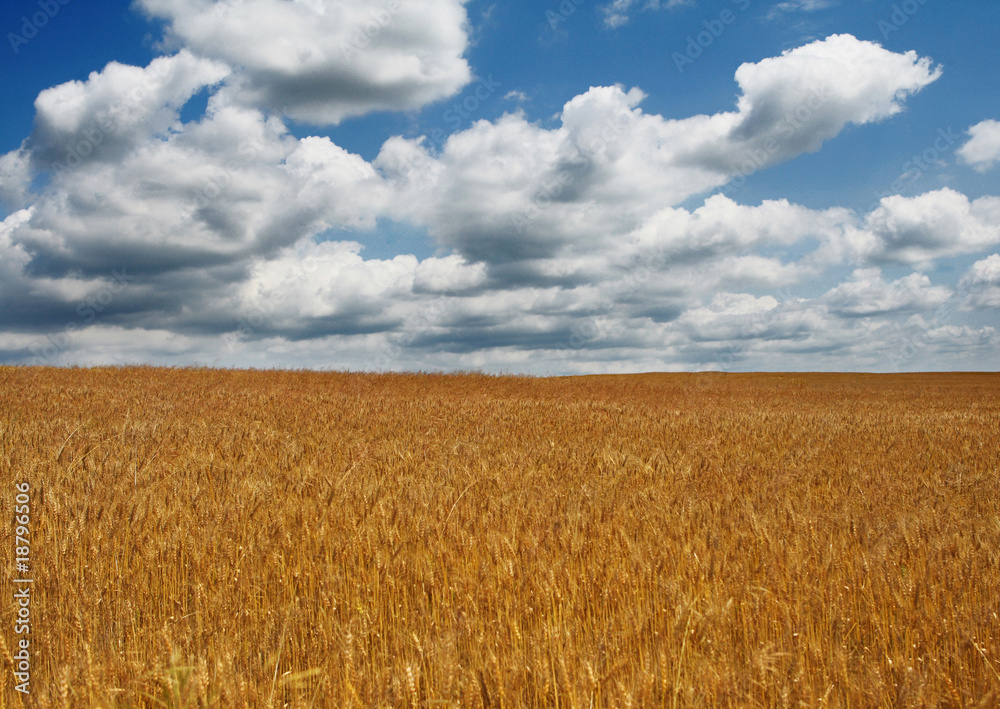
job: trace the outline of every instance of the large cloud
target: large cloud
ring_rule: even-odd
[[[857,242],[861,255],[873,262],[893,262],[917,265],[930,263],[939,258],[976,253],[1000,243],[1000,198],[989,196],[973,200],[949,187],[912,198],[897,196],[883,198],[879,207],[865,219],[865,228]]]
[[[209,332],[232,328],[233,317],[213,306],[250,276],[253,262],[282,254],[289,246],[327,231],[372,230],[388,196],[382,181],[370,164],[322,137],[294,139],[280,118],[228,102],[225,94],[214,94],[202,119],[181,124],[180,109],[193,93],[227,75],[225,66],[182,52],[143,69],[112,64],[86,81],[53,87],[39,97],[36,130],[21,149],[0,160],[5,191],[32,205],[5,222],[5,240],[18,258],[5,259],[19,273],[7,275],[5,293],[22,301],[20,308],[5,308],[0,318],[10,326],[40,328],[78,319],[77,310],[88,310],[87,299],[116,286],[114,273],[128,275],[130,285],[101,308],[101,322],[107,325],[165,327],[181,332]],[[39,193],[30,192],[32,179],[43,174]]]
[[[395,139],[386,143],[375,164],[403,195],[396,203],[399,216],[425,223],[439,241],[474,261],[489,262],[493,274],[514,280],[539,276],[538,269],[524,265],[605,249],[642,225],[652,214],[760,169],[816,149],[850,123],[860,124],[881,120],[901,111],[905,97],[937,79],[941,71],[913,53],[897,54],[847,35],[838,35],[754,64],[743,64],[735,75],[742,91],[736,111],[672,120],[641,111],[642,90],[597,86],[564,105],[559,128],[548,129],[531,122],[521,113],[509,114],[495,122],[481,121],[449,138],[438,155],[430,152],[420,140]]]
[[[726,144],[717,147],[722,161],[745,150],[752,157],[758,150],[769,155],[760,160],[768,165],[802,152],[814,151],[849,124],[863,124],[882,120],[903,111],[903,101],[941,76],[942,70],[912,51],[901,54],[890,52],[873,43],[859,40],[850,35],[836,35],[786,52],[779,57],[767,58],[755,64],[743,64],[735,74],[742,91],[739,103],[739,118]]]
[[[892,313],[926,311],[946,302],[951,295],[950,289],[932,286],[928,276],[917,272],[888,284],[879,269],[864,269],[855,271],[851,280],[837,286],[824,295],[821,300],[836,314],[848,317],[867,317]]]
[[[372,163],[322,137],[296,138],[267,103],[280,88],[264,65],[283,63],[280,34],[262,39],[264,50],[253,67],[197,44],[198,27],[216,29],[207,3],[148,0],[147,7],[161,14],[188,9],[192,25],[173,23],[174,37],[192,46],[143,68],[113,64],[86,80],[55,87],[39,96],[36,130],[20,149],[0,158],[0,194],[15,210],[0,227],[0,359],[22,359],[28,351],[47,362],[104,361],[126,346],[130,357],[164,362],[367,367],[475,367],[544,372],[705,367],[777,367],[808,357],[812,368],[879,367],[887,361],[887,342],[923,317],[929,332],[955,335],[975,358],[995,346],[995,332],[934,320],[951,290],[931,273],[884,277],[878,268],[923,267],[941,259],[980,253],[999,244],[1000,200],[941,190],[916,197],[890,197],[865,216],[843,208],[811,209],[778,199],[750,206],[716,194],[697,206],[680,204],[762,167],[814,150],[849,124],[882,120],[901,110],[904,98],[939,75],[927,60],[847,37],[833,37],[738,70],[740,93],[735,111],[673,120],[641,111],[642,90],[595,86],[565,104],[556,127],[546,128],[519,113],[473,124],[433,151],[427,141],[392,137]],[[388,219],[424,227],[440,248],[435,257],[365,258],[364,241]],[[322,25],[323,4],[247,2],[221,5],[236,29],[255,7],[294,24],[311,12]],[[994,264],[986,259],[966,274],[963,308],[989,308]],[[327,121],[376,104],[345,104],[338,92],[311,91],[319,102],[292,101],[288,116],[320,109]],[[211,93],[204,117],[182,123],[182,106],[202,89]],[[285,69],[305,77],[313,59],[294,56]],[[413,18],[398,12],[386,30],[404,31]],[[357,79],[373,67],[360,52]],[[375,81],[378,100],[397,101]],[[257,24],[240,30],[256,38]]]
[[[193,81],[160,111],[132,101],[132,82],[123,82],[117,94],[107,88],[117,76],[144,74],[113,65],[81,86],[70,85],[53,88],[39,98],[39,128],[27,143],[33,164],[46,165],[49,155],[59,157],[68,144],[78,157],[56,163],[47,186],[35,197],[30,220],[17,227],[17,239],[34,255],[31,268],[39,274],[102,273],[118,267],[149,274],[242,262],[253,255],[270,253],[328,229],[372,228],[386,196],[381,180],[369,164],[323,138],[294,139],[279,118],[227,103],[225,96],[214,96],[203,119],[181,126],[177,115],[184,96],[205,83]],[[109,105],[122,113],[117,130],[103,130],[92,150],[80,151],[80,136],[90,135],[90,125],[99,130]],[[153,135],[134,126],[156,122],[164,128]],[[57,121],[54,114],[60,104],[67,108]],[[90,90],[100,95],[101,102],[89,96]]]
[[[236,332],[242,340],[277,334],[294,339],[308,339],[331,334],[353,334],[396,330],[439,293],[459,294],[475,287],[481,279],[481,269],[454,257],[417,260],[413,255],[401,255],[388,260],[365,259],[360,256],[361,245],[354,242],[325,242],[318,244],[308,241],[285,250],[277,258],[255,261],[250,279],[235,288],[225,310],[237,316],[240,324]]]
[[[173,56],[156,58],[145,68],[111,62],[101,72],[92,72],[86,81],[72,81],[41,91],[35,102],[35,128],[19,149],[0,157],[0,200],[14,208],[28,207],[31,181],[39,174],[72,172],[83,165],[112,164],[127,158],[138,145],[154,140],[166,139],[180,131],[180,111],[196,92],[221,82],[231,72],[225,64],[196,57],[184,49]]]
[[[334,124],[347,117],[378,110],[410,110],[451,95],[470,80],[470,69],[464,55],[468,42],[464,0],[389,0],[380,4],[354,0],[230,0],[214,3],[207,0],[138,0],[149,14],[167,19],[171,38],[202,56],[217,58],[239,69],[229,90],[245,105],[270,107],[294,118],[316,124]]]
[[[111,62],[100,72],[92,72],[86,81],[71,81],[41,92],[35,102],[35,129],[28,142],[34,158],[43,162],[41,167],[74,167],[84,161],[118,161],[137,143],[153,136],[167,136],[179,129],[178,117],[180,109],[198,90],[222,81],[231,72],[225,64],[196,57],[185,49],[175,55],[155,59],[144,68]]]

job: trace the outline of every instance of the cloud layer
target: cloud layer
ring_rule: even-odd
[[[462,2],[428,0],[417,5],[263,1],[141,0],[144,10],[166,20],[175,52],[141,68],[112,63],[86,80],[48,88],[37,99],[35,129],[19,149],[0,157],[0,197],[12,212],[0,226],[0,358],[12,361],[196,361],[264,365],[387,368],[475,367],[540,372],[716,368],[886,368],[914,366],[946,341],[964,343],[969,363],[983,361],[998,345],[995,329],[963,323],[958,315],[996,306],[1000,199],[939,189],[915,196],[888,196],[866,215],[838,207],[812,209],[780,199],[745,205],[714,191],[765,168],[817,150],[848,127],[888,120],[943,73],[928,59],[838,34],[736,69],[733,110],[676,119],[642,111],[645,94],[638,87],[594,86],[568,101],[548,127],[519,111],[474,123],[438,144],[419,137],[392,136],[371,162],[319,136],[295,137],[286,119],[328,124],[378,109],[407,110],[456,93],[469,80],[467,22]],[[427,233],[437,255],[365,258],[365,248],[390,223]],[[978,169],[993,164],[991,122],[974,126],[960,156]],[[958,282],[946,285],[933,277],[940,261],[968,258]],[[210,95],[204,116],[183,121],[184,106],[201,91]],[[916,331],[924,344],[904,362],[892,353]]]

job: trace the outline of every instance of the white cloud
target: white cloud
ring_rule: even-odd
[[[740,205],[725,195],[714,195],[705,201],[704,205],[690,213],[682,209],[667,209],[651,217],[636,234],[642,249],[678,256],[690,253],[703,257],[729,255],[764,246],[772,248],[791,245],[809,238],[824,240],[837,238],[854,219],[847,210],[837,209],[818,211],[791,204],[786,200],[763,201],[759,206]]]
[[[23,148],[0,155],[0,205],[5,205],[11,208],[18,209],[28,206],[28,192],[31,179],[31,163],[30,151]]]
[[[637,10],[642,11],[665,9],[671,9],[677,7],[695,5],[694,0],[614,0],[610,3],[600,7],[605,28],[614,29],[627,24],[631,18],[631,14]]]
[[[201,80],[191,76],[180,89],[161,68],[147,93],[159,95],[165,108],[157,111],[154,101],[137,100],[133,90],[154,70],[158,60],[146,70],[113,64],[84,84],[58,86],[39,97],[39,128],[29,141],[32,164],[44,167],[46,154],[55,154],[56,168],[43,192],[35,196],[31,219],[17,228],[17,238],[34,256],[33,268],[45,274],[98,273],[125,267],[143,273],[164,273],[201,265],[207,268],[239,264],[256,255],[270,253],[328,229],[371,229],[388,196],[382,181],[369,163],[321,137],[294,139],[279,118],[229,103],[225,94],[213,95],[203,119],[182,125],[176,116],[190,92],[225,73],[219,66],[181,53],[171,63],[215,69]],[[67,163],[58,159],[64,149],[78,150],[77,136],[90,135],[90,125],[103,132],[94,149]],[[119,113],[114,130],[100,128],[109,111]]]
[[[41,91],[35,102],[35,128],[19,149],[0,156],[0,201],[17,209],[31,204],[30,185],[35,175],[56,172],[55,179],[84,165],[93,170],[98,163],[112,164],[124,159],[140,144],[168,138],[181,130],[179,119],[180,110],[197,91],[217,84],[229,75],[229,68],[221,63],[198,58],[184,50],[172,56],[155,58],[146,68],[110,63],[100,72],[92,72],[86,81],[72,81]]]
[[[370,230],[380,214],[423,224],[438,242],[473,263],[485,263],[493,283],[551,284],[604,276],[600,260],[638,238],[635,248],[672,248],[679,258],[703,248],[731,257],[733,248],[800,232],[767,227],[795,209],[763,207],[742,216],[767,215],[751,235],[718,231],[709,238],[698,231],[660,235],[658,243],[648,243],[657,212],[729,181],[743,169],[730,155],[764,151],[758,165],[772,164],[817,145],[847,123],[874,120],[899,110],[901,98],[937,76],[927,62],[848,37],[834,37],[758,64],[742,66],[736,75],[743,89],[739,111],[671,121],[638,108],[645,95],[638,88],[596,87],[566,103],[559,128],[545,129],[517,113],[452,134],[438,154],[432,155],[417,141],[392,138],[372,165],[323,138],[294,139],[279,119],[243,105],[225,88],[211,97],[205,118],[182,126],[178,111],[193,93],[226,77],[228,67],[183,51],[143,69],[113,64],[87,81],[53,88],[39,97],[39,131],[28,141],[32,163],[45,164],[40,155],[61,153],[86,127],[114,114],[116,128],[72,169],[58,171],[37,202],[30,222],[18,228],[18,238],[35,256],[33,267],[51,275],[70,272],[97,273],[126,265],[138,271],[164,273],[202,262],[234,266],[331,229]],[[788,138],[790,98],[776,89],[781,84],[806,107]],[[694,220],[711,220],[713,212],[739,209],[716,198]],[[827,96],[822,105],[808,106],[807,79]],[[7,174],[18,174],[24,152],[3,158]],[[899,74],[894,84],[874,67],[881,62]],[[859,62],[867,66],[868,85],[860,75]]]
[[[964,295],[966,306],[977,309],[993,309],[1000,308],[1000,254],[993,254],[986,258],[975,262],[961,280],[959,284],[959,293]]]
[[[214,3],[207,0],[138,0],[148,14],[166,19],[172,39],[202,56],[218,59],[240,69],[231,81],[232,100],[248,106],[278,110],[291,117],[315,124],[336,124],[345,118],[379,110],[411,110],[455,93],[470,80],[471,72],[464,55],[468,44],[466,11],[462,0],[388,0],[379,4],[358,0],[237,0]]]
[[[974,264],[963,278],[962,285],[973,286],[979,284],[1000,285],[1000,255],[994,254],[987,258],[976,262]]]
[[[280,253],[277,257],[255,260],[250,278],[239,286],[234,293],[233,310],[244,317],[258,331],[285,334],[297,340],[329,334],[330,330],[353,333],[391,329],[393,304],[411,294],[417,261],[412,255],[401,255],[390,260],[364,259],[359,255],[361,244],[346,242],[326,242],[321,244],[305,241]],[[251,320],[254,314],[261,316],[262,323],[255,326]]]
[[[99,72],[92,72],[86,81],[73,81],[42,91],[36,99],[35,129],[29,141],[35,159],[44,164],[72,168],[85,161],[116,161],[138,141],[144,141],[153,136],[167,136],[179,129],[179,111],[195,93],[205,87],[217,84],[230,75],[229,67],[219,62],[198,58],[185,49],[173,56],[156,58],[145,68],[112,62]]]
[[[0,157],[0,195],[19,210],[0,224],[0,297],[26,306],[0,311],[0,358],[15,361],[38,346],[32,335],[63,327],[85,300],[108,290],[114,268],[132,279],[96,317],[53,349],[52,361],[96,362],[119,356],[177,364],[195,361],[264,366],[473,367],[527,371],[602,371],[621,368],[792,367],[803,356],[816,368],[874,367],[885,361],[887,338],[938,306],[951,290],[920,272],[888,282],[873,265],[901,263],[918,267],[941,258],[978,253],[999,243],[1000,199],[941,190],[916,197],[888,197],[868,216],[837,207],[817,210],[775,199],[747,206],[717,193],[696,207],[679,205],[748,173],[815,149],[849,124],[882,120],[901,110],[906,97],[936,79],[940,72],[914,54],[895,54],[852,37],[834,37],[737,70],[738,107],[728,112],[672,120],[642,111],[640,88],[594,87],[566,103],[554,128],[530,121],[521,111],[471,125],[434,150],[427,140],[392,137],[372,163],[322,137],[293,137],[280,116],[253,105],[271,90],[265,65],[282,63],[281,21],[293,27],[311,12],[322,26],[325,3],[250,1],[224,5],[237,27],[251,7],[267,11],[279,27],[273,38],[264,38],[259,66],[229,70],[242,48],[186,49],[144,68],[112,64],[83,81],[54,87],[39,97],[37,129],[20,150]],[[387,219],[426,229],[440,249],[434,257],[365,258],[364,235]],[[172,26],[176,38],[223,31],[202,16],[214,9],[199,0],[146,0],[157,11],[192,10]],[[104,120],[113,123],[86,157],[52,173],[36,194],[29,187]],[[988,283],[975,292],[990,298],[995,256],[973,266],[962,283]],[[984,330],[955,324],[974,357],[996,344]],[[203,88],[211,93],[205,117],[182,124],[182,105]],[[319,91],[325,120],[346,114],[338,94]],[[287,71],[306,77],[313,59],[291,57]],[[866,267],[838,285],[838,268]],[[288,115],[303,115],[316,106],[299,101]],[[377,89],[371,95],[390,104],[399,98]],[[967,307],[988,307],[992,300],[967,301]],[[251,38],[264,32],[255,25],[244,28]]]
[[[892,196],[882,199],[879,207],[866,217],[863,231],[854,234],[855,254],[873,262],[896,262],[920,266],[941,258],[976,253],[1000,243],[1000,198],[988,196],[970,201],[968,197],[949,188],[945,188],[915,197]]]
[[[851,280],[837,286],[825,294],[820,300],[835,314],[850,317],[864,317],[911,311],[921,311],[931,309],[947,301],[952,294],[948,288],[932,285],[928,276],[917,272],[887,284],[879,268],[855,270]]]
[[[767,15],[767,19],[773,20],[784,14],[799,12],[812,12],[829,8],[839,4],[837,0],[788,0],[790,1],[776,3],[771,9]]]
[[[508,114],[494,122],[481,121],[449,137],[438,154],[432,154],[418,141],[388,141],[374,163],[401,194],[394,202],[398,218],[414,220],[426,226],[438,242],[471,260],[491,263],[492,273],[512,281],[532,277],[529,271],[545,260],[581,257],[619,244],[659,211],[755,171],[820,147],[848,124],[882,120],[902,110],[904,98],[936,79],[940,72],[914,54],[896,54],[846,35],[832,37],[754,64],[743,64],[735,74],[742,90],[737,111],[675,119],[645,113],[638,107],[645,95],[639,88],[595,87],[564,104],[560,126],[550,129],[528,121],[522,112]]]
[[[1000,121],[992,120],[985,120],[973,126],[969,130],[970,140],[958,149],[958,154],[963,161],[978,170],[984,172],[1000,162]]]
[[[834,35],[753,64],[745,63],[735,73],[742,92],[739,102],[739,121],[733,135],[749,149],[761,149],[775,154],[767,164],[800,152],[814,151],[849,124],[859,125],[882,120],[902,111],[905,99],[938,79],[943,71],[912,51],[901,54],[891,52],[874,43],[859,40],[850,35]],[[775,150],[767,151],[768,140],[780,144]],[[738,149],[743,146],[730,144],[725,147]]]
[[[413,286],[415,291],[421,292],[454,294],[471,290],[483,286],[486,281],[486,273],[485,266],[481,263],[469,264],[459,256],[454,255],[442,258],[428,258],[418,264],[414,276]]]
[[[818,329],[819,322],[796,301],[782,302],[772,295],[756,296],[752,294],[723,292],[715,295],[707,306],[689,309],[678,321],[677,327],[690,341],[698,343],[718,343],[719,347],[713,349],[724,350],[727,346],[731,349],[733,343],[748,340],[793,340],[808,337],[810,332]]]
[[[3,281],[8,281],[13,276],[19,275],[20,270],[29,262],[30,256],[23,246],[14,241],[13,234],[18,228],[30,220],[31,216],[31,210],[25,209],[10,214],[4,221],[0,222],[0,253],[3,257],[0,261],[0,267],[6,277]]]

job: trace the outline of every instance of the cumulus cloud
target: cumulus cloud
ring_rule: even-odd
[[[442,258],[431,257],[422,261],[417,265],[414,276],[413,287],[416,292],[457,294],[467,292],[481,287],[486,281],[486,271],[483,263],[470,264],[456,254]]]
[[[635,239],[649,238],[656,212],[727,182],[741,170],[730,155],[764,149],[766,165],[814,147],[848,121],[870,121],[899,110],[901,98],[936,76],[925,59],[895,54],[854,38],[834,37],[736,72],[743,90],[738,111],[672,121],[641,111],[642,90],[598,86],[566,103],[559,128],[545,129],[517,112],[493,122],[481,121],[451,136],[436,155],[419,140],[390,139],[372,165],[323,138],[294,139],[278,117],[243,105],[225,88],[213,94],[204,118],[182,125],[177,116],[192,93],[230,77],[228,66],[184,51],[141,68],[113,64],[88,79],[49,89],[38,98],[38,128],[23,149],[2,159],[8,193],[26,189],[26,162],[38,170],[76,149],[68,169],[57,169],[34,205],[31,219],[17,229],[17,238],[34,256],[30,267],[39,274],[95,274],[124,266],[141,273],[166,273],[196,266],[245,268],[248,258],[268,255],[327,230],[371,229],[381,214],[424,225],[439,244],[472,264],[484,264],[491,284],[569,285],[600,277],[601,258]],[[776,82],[783,81],[792,95],[803,94],[806,78],[826,92],[826,102],[796,116],[798,132],[810,135],[768,151],[767,136],[786,130],[788,99],[775,91]],[[696,233],[673,247],[678,257],[712,246]],[[81,155],[79,137],[109,121],[114,124]],[[869,66],[881,62],[898,71],[894,84]],[[856,75],[859,61],[868,65],[869,84]],[[717,199],[698,218],[728,207]],[[721,231],[713,240],[749,238]],[[832,121],[820,117],[829,109],[837,115]]]
[[[810,209],[781,199],[746,205],[717,193],[697,205],[680,205],[757,170],[818,148],[848,125],[887,119],[941,73],[928,60],[841,35],[738,69],[735,110],[674,120],[644,112],[640,88],[596,86],[565,103],[554,127],[531,121],[521,110],[455,133],[439,146],[421,138],[390,137],[371,163],[325,137],[292,135],[284,117],[329,122],[380,107],[406,107],[456,89],[443,78],[402,89],[384,71],[395,51],[431,52],[454,70],[465,48],[462,3],[423,3],[430,16],[450,18],[450,28],[429,29],[400,10],[357,55],[313,46],[327,30],[336,41],[376,8],[348,3],[258,0],[212,4],[198,0],[143,0],[147,10],[168,19],[172,38],[186,47],[143,68],[112,64],[85,80],[53,87],[38,98],[36,129],[19,149],[0,157],[0,197],[14,210],[0,226],[0,360],[41,353],[45,362],[108,361],[119,346],[140,360],[296,366],[471,367],[531,371],[602,371],[623,360],[632,368],[772,366],[777,356],[873,366],[885,359],[884,336],[936,308],[952,291],[922,272],[889,281],[879,269],[977,253],[999,244],[1000,200],[943,190],[909,198],[890,197],[865,216],[844,208]],[[434,257],[365,258],[364,236],[390,220],[425,229],[439,249]],[[985,284],[967,307],[990,307],[993,260],[971,268],[962,284]],[[182,123],[182,107],[202,90],[210,94],[205,115]],[[848,264],[860,270],[839,286],[833,273]],[[357,102],[338,82],[367,86]],[[297,55],[280,38],[305,36]],[[819,276],[835,284],[804,296]],[[408,29],[412,46],[388,40]],[[973,328],[958,334],[970,341],[983,333]],[[419,58],[400,64],[420,74]]]
[[[227,89],[241,105],[272,108],[298,120],[316,124],[335,124],[347,117],[361,115],[376,110],[411,110],[455,93],[470,80],[471,72],[464,55],[468,42],[468,23],[463,0],[392,0],[375,4],[361,0],[224,0],[139,0],[139,5],[151,15],[167,20],[170,41],[183,45],[200,56],[216,59],[238,68]]]
[[[855,270],[851,280],[837,286],[825,294],[821,300],[835,314],[850,317],[867,317],[892,313],[921,311],[931,309],[947,301],[952,295],[948,288],[932,285],[929,277],[918,272],[889,283],[884,280],[880,268]]]
[[[387,195],[371,164],[333,144],[328,138],[294,139],[279,118],[228,103],[216,94],[202,119],[180,126],[174,105],[168,131],[153,136],[138,132],[106,133],[98,148],[66,166],[58,163],[45,189],[35,198],[30,220],[17,228],[17,240],[34,254],[31,267],[36,273],[51,275],[104,273],[114,267],[149,274],[238,264],[255,255],[270,253],[328,229],[371,229]],[[40,165],[50,146],[58,145],[56,156],[66,143],[56,140],[46,113],[39,133],[49,140],[31,138],[33,162]],[[59,129],[71,137],[100,110],[80,110]],[[62,87],[57,87],[46,97],[45,106],[54,105]],[[103,151],[113,146],[117,158],[111,161]],[[92,85],[103,86],[103,74],[91,78]],[[117,105],[113,93],[101,105]],[[84,97],[76,105],[92,106]],[[126,86],[118,96],[130,94]]]
[[[82,161],[114,161],[120,159],[138,141],[154,136],[167,136],[179,129],[178,112],[192,96],[204,87],[219,83],[230,74],[228,65],[196,57],[185,49],[173,56],[156,58],[145,68],[112,62],[99,72],[92,72],[86,81],[71,81],[41,92],[35,102],[35,130],[27,142],[34,158],[42,162],[42,167],[74,167]]]
[[[31,153],[23,148],[0,155],[0,204],[12,209],[20,209],[28,206],[28,193],[32,176]]]
[[[560,126],[548,129],[530,121],[519,111],[493,122],[479,121],[466,130],[453,134],[436,155],[420,140],[395,139],[387,142],[374,164],[402,195],[394,204],[399,217],[423,223],[439,242],[471,260],[489,263],[491,275],[513,282],[543,278],[538,267],[546,261],[580,257],[618,245],[656,212],[768,166],[817,149],[847,125],[882,120],[902,110],[904,98],[935,80],[941,73],[926,58],[889,52],[877,45],[843,35],[810,44],[776,58],[741,66],[735,75],[742,91],[736,111],[672,120],[639,109],[645,95],[639,88],[595,87],[564,104]],[[564,268],[567,278],[585,276]]]
[[[986,258],[975,262],[960,281],[958,291],[965,296],[965,305],[975,309],[993,309],[1000,308],[1000,254],[993,254]]]
[[[1000,285],[1000,255],[994,254],[987,258],[976,262],[974,264],[963,278],[962,285],[966,287],[973,287],[978,284]]]
[[[859,125],[885,119],[902,111],[905,99],[938,79],[943,71],[928,58],[921,58],[915,52],[893,53],[874,43],[859,40],[850,35],[834,35],[753,64],[743,64],[735,74],[741,89],[738,117],[728,143],[722,146],[723,154],[760,151],[770,154],[761,162],[771,164],[803,152],[813,152],[849,124]]]
[[[394,304],[411,293],[417,261],[412,255],[401,255],[390,260],[364,259],[358,254],[362,245],[352,242],[304,242],[282,252],[277,258],[257,260],[252,267],[251,276],[234,290],[229,310],[238,316],[243,330],[237,330],[240,335],[258,337],[278,334],[292,340],[309,339],[335,333],[348,335],[390,330],[399,325],[399,317],[392,312]]]
[[[64,325],[163,329],[190,335],[223,332],[232,327],[232,313],[219,309],[252,275],[255,263],[285,253],[290,246],[326,233],[362,232],[373,229],[389,193],[371,164],[322,137],[294,138],[279,117],[230,102],[223,91],[211,96],[204,117],[182,124],[178,112],[193,93],[228,76],[226,66],[182,52],[142,68],[114,64],[82,81],[52,88],[39,96],[36,129],[21,149],[0,159],[4,192],[32,205],[5,221],[6,263],[12,270],[5,280],[5,295],[23,304],[0,313],[7,326],[36,329]],[[115,297],[100,305],[98,321],[87,301],[113,287]],[[38,192],[31,193],[32,179],[45,175]],[[115,274],[128,279],[127,289],[115,283]]]
[[[18,228],[31,219],[31,210],[20,210],[8,216],[4,221],[0,222],[0,262],[0,271],[4,276],[1,283],[8,284],[20,277],[21,270],[30,260],[30,256],[22,245],[14,241],[13,234]]]
[[[958,154],[963,161],[979,171],[984,172],[1000,162],[1000,121],[992,120],[985,120],[973,126],[969,130],[970,139],[957,150]]]
[[[965,254],[973,254],[1000,244],[1000,201],[997,197],[987,196],[973,200],[954,190],[945,188],[914,197],[895,196],[883,198],[879,207],[866,217],[863,229],[846,235],[854,254],[874,263],[894,262],[915,265],[929,264],[937,259]]]
[[[836,238],[853,222],[853,216],[844,209],[813,210],[781,200],[766,200],[758,206],[742,205],[723,195],[714,195],[693,212],[672,207],[654,215],[634,234],[643,251],[654,251],[683,262],[686,256],[696,256],[701,259],[733,255],[764,246],[774,249],[789,246],[808,239],[825,241]]]
[[[92,72],[86,81],[72,81],[41,91],[35,102],[35,128],[19,149],[0,157],[0,200],[15,208],[27,206],[30,200],[30,184],[37,174],[72,172],[82,165],[110,164],[125,158],[141,143],[168,138],[181,130],[179,112],[197,91],[217,84],[229,75],[229,68],[220,63],[199,58],[184,50],[172,56],[156,58],[145,68],[111,62],[101,72]]]

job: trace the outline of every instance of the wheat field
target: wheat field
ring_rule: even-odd
[[[32,661],[30,696],[14,692],[15,605],[4,589],[1,706],[78,707],[971,707],[1000,705],[1000,376],[989,374],[859,375],[664,374],[555,378],[143,368],[60,369],[1,367],[0,424],[8,578],[14,578],[14,484],[31,485]]]

